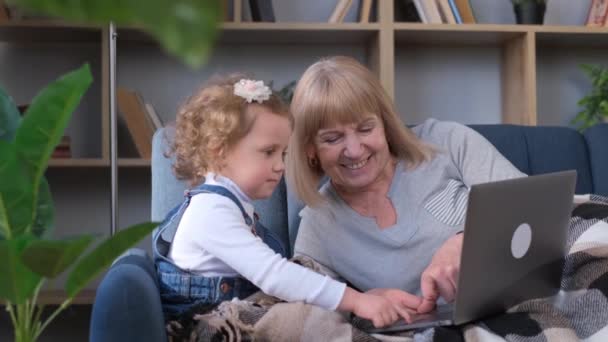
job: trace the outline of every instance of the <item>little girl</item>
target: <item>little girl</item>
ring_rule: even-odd
[[[172,148],[175,159],[173,167],[177,178],[189,181],[192,188],[186,192],[184,202],[170,212],[154,237],[154,251],[164,313],[167,319],[175,318],[195,306],[209,306],[235,297],[242,298],[249,296],[259,288],[265,293],[287,301],[302,301],[331,310],[350,311],[363,318],[372,320],[376,327],[391,324],[401,316],[409,320],[408,311],[378,295],[359,292],[327,276],[322,275],[285,259],[284,248],[272,232],[257,224],[252,201],[269,197],[281,179],[285,168],[284,159],[292,128],[293,119],[285,105],[263,82],[230,77],[209,83],[183,105],[177,115],[175,137]]]

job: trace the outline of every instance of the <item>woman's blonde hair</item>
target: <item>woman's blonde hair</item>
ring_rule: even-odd
[[[247,76],[240,74],[235,74],[225,77],[215,77],[205,84],[195,94],[188,98],[178,111],[175,126],[175,134],[169,154],[174,155],[173,171],[178,179],[187,181],[192,187],[203,181],[205,174],[209,171],[218,171],[222,169],[224,156],[233,146],[251,130],[256,117],[255,113],[261,107],[288,119],[293,125],[293,119],[286,104],[274,93],[260,104],[255,102],[247,103],[245,99],[234,94],[234,84]]]
[[[297,84],[290,108],[294,118],[294,132],[290,141],[287,165],[287,178],[299,197],[310,207],[323,202],[323,198],[317,191],[319,182],[324,173],[317,163],[311,163],[307,154],[307,149],[314,145],[314,139],[319,130],[337,123],[346,124],[359,122],[371,114],[377,115],[383,123],[387,142],[391,155],[400,160],[406,161],[408,167],[414,167],[431,157],[432,149],[417,138],[403,123],[396,113],[392,100],[386,93],[378,80],[369,70],[354,59],[349,57],[336,56],[320,60],[306,70]]]

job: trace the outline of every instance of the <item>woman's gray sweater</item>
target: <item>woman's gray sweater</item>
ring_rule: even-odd
[[[397,214],[397,221],[395,225],[382,229],[377,226],[375,219],[358,214],[338,196],[329,181],[320,190],[328,202],[315,208],[307,207],[302,210],[299,230],[295,245],[295,255],[308,256],[335,273],[335,277],[345,280],[362,291],[374,288],[398,288],[414,294],[420,294],[420,276],[429,263],[436,250],[450,237],[463,229],[469,187],[474,184],[525,176],[494,148],[488,141],[475,131],[461,124],[430,119],[411,129],[419,138],[437,149],[434,158],[414,169],[406,169],[404,162],[398,162],[388,194]]]

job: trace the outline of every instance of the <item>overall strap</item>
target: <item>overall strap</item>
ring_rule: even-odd
[[[254,221],[247,213],[241,203],[234,194],[224,187],[220,186],[206,184],[202,184],[192,189],[184,191],[184,201],[169,212],[153,236],[153,250],[155,258],[161,258],[168,262],[171,262],[167,257],[170,247],[172,243],[180,221],[191,200],[192,196],[202,193],[214,193],[228,198],[234,202],[240,210],[248,226],[254,227]]]
[[[205,184],[203,184],[192,190],[187,191],[189,197],[193,196],[200,193],[214,193],[228,198],[236,204],[240,210],[244,218],[247,225],[250,226],[254,223],[251,217],[248,215],[243,206],[236,196],[230,191],[226,188],[221,186]]]

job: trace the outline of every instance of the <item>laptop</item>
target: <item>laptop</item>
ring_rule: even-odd
[[[570,170],[482,184],[472,186],[469,194],[457,291],[454,303],[438,305],[435,311],[428,314],[418,315],[409,324],[402,320],[384,328],[374,328],[369,320],[364,324],[357,324],[362,330],[372,333],[394,332],[435,326],[458,325],[504,312],[509,308],[525,300],[553,296],[559,291],[562,270],[567,250],[566,240],[569,221],[573,207],[573,199],[576,180],[576,170]]]

